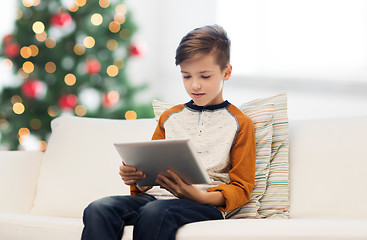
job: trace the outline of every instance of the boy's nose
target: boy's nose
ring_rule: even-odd
[[[194,80],[192,84],[193,91],[194,90],[200,90],[201,89],[201,85],[200,81],[196,80]]]

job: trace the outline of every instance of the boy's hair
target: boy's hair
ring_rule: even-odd
[[[220,66],[221,70],[224,70],[226,66],[230,63],[230,47],[231,43],[229,39],[225,30],[221,27],[217,25],[210,25],[198,28],[193,30],[184,36],[176,50],[175,64],[178,65],[184,61],[198,57],[208,54],[213,53],[215,54],[217,64]]]

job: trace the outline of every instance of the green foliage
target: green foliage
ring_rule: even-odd
[[[45,141],[50,133],[50,122],[65,112],[80,116],[123,119],[126,111],[134,110],[139,118],[149,117],[153,116],[152,110],[149,104],[142,103],[137,106],[134,96],[148,86],[135,86],[131,84],[126,73],[126,67],[132,54],[139,55],[138,51],[131,51],[131,47],[140,48],[132,43],[132,37],[137,29],[130,12],[121,0],[96,0],[80,1],[42,0],[33,6],[26,6],[19,0],[18,17],[15,23],[15,31],[3,39],[0,56],[8,61],[12,66],[13,71],[21,81],[21,85],[4,87],[0,95],[0,143],[11,149],[17,149],[21,138],[28,135],[27,131],[19,133],[19,129],[28,129],[31,135],[36,137],[41,141]],[[66,2],[74,3],[66,7]]]

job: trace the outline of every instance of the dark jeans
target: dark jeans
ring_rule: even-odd
[[[134,225],[133,239],[165,240],[174,239],[178,228],[188,223],[209,220],[223,219],[221,212],[215,207],[211,205],[199,204],[189,200],[183,199],[161,200],[156,200],[153,196],[146,194],[141,194],[137,196],[115,196],[103,198],[92,202],[84,211],[83,221],[85,226],[83,230],[82,239],[86,239],[90,240],[94,239],[103,240],[113,239],[121,240],[125,225]]]

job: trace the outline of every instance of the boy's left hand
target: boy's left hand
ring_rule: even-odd
[[[177,174],[170,170],[167,171],[168,177],[164,176],[163,174],[159,174],[156,180],[156,181],[160,186],[160,187],[165,189],[170,192],[175,196],[179,198],[183,198],[191,200],[200,203],[202,203],[201,196],[203,193],[200,189],[193,185],[187,184],[180,178]]]

